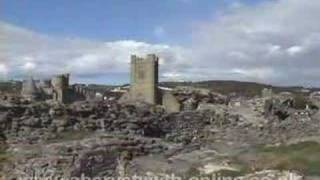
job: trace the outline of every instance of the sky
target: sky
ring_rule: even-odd
[[[160,58],[160,80],[167,81],[231,80],[250,81],[279,85],[291,85],[320,86],[319,74],[320,68],[319,52],[320,44],[320,0],[314,0],[167,0],[12,0],[0,0],[0,79],[21,79],[32,74],[37,78],[46,78],[59,73],[71,73],[72,82],[116,84],[127,83],[129,79],[129,70],[130,54],[136,54],[142,57],[149,53],[156,53]]]

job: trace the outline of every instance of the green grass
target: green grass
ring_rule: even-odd
[[[0,179],[3,174],[2,173],[4,164],[9,162],[11,157],[12,157],[12,155],[3,149],[1,147],[0,152]]]
[[[236,171],[226,170],[222,170],[215,173],[218,177],[233,177],[233,178],[245,175],[244,171]]]
[[[191,167],[186,173],[184,179],[190,179],[194,177],[199,177],[200,179],[201,175],[201,174],[199,170],[195,167]]]
[[[257,149],[257,159],[259,164],[266,167],[270,169],[283,170],[294,170],[302,172],[308,175],[320,175],[320,144],[315,142],[303,142],[298,144],[288,145],[283,145],[275,147],[261,147]]]
[[[83,131],[70,131],[66,132],[62,132],[58,134],[56,138],[53,139],[48,141],[48,143],[55,143],[65,141],[71,141],[84,139],[84,138],[89,136],[90,134],[89,132]]]
[[[7,159],[8,161],[8,153],[4,150],[0,150],[0,165],[3,161],[4,163]]]
[[[217,172],[215,172],[211,174],[201,174],[201,173],[197,168],[193,167],[194,168],[190,168],[188,172],[186,174],[185,179],[189,179],[197,177],[197,178],[202,179],[207,179],[215,176],[213,176],[214,174],[217,178],[220,177],[230,177],[234,178],[242,176],[246,174],[246,172],[244,171],[239,171],[225,170],[221,170]]]
[[[236,92],[236,93],[241,95],[244,96],[253,97],[258,95],[259,96],[261,95],[261,91],[265,88],[272,88],[275,93],[286,91],[296,94],[297,91],[303,88],[304,87],[279,87],[263,84],[251,82],[232,81],[222,80],[211,80],[211,81],[189,82],[161,82],[162,85],[170,87],[185,86],[189,86],[197,88],[202,88],[209,89],[214,91],[225,95]]]

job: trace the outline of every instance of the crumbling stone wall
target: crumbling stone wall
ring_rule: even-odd
[[[51,84],[52,82],[53,92],[53,100],[62,103],[66,103],[68,98],[69,79],[69,74],[61,74],[63,75],[58,75],[53,78],[52,79]]]
[[[177,99],[171,92],[167,91],[162,91],[162,104],[167,112],[171,113],[175,112],[179,112],[181,109],[181,105],[178,101]]]
[[[83,84],[76,84],[72,86],[72,89],[74,93],[74,99],[81,100],[89,100],[87,101],[95,100],[102,100],[102,98],[100,98],[100,99],[96,97],[97,91],[93,89],[90,89],[87,85]]]
[[[261,93],[262,97],[265,98],[271,98],[273,95],[273,90],[270,88],[264,88]]]
[[[40,98],[40,94],[39,89],[38,89],[34,80],[33,77],[27,77],[29,78],[23,81],[22,89],[21,93],[22,97],[31,101],[36,100]]]

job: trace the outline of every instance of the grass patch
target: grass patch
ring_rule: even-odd
[[[4,150],[0,150],[0,164],[7,161],[9,157],[8,153]]]
[[[185,179],[197,178],[202,179],[209,179],[213,177],[229,177],[234,178],[242,176],[246,174],[244,171],[238,171],[226,170],[222,170],[215,172],[211,174],[201,174],[201,172],[197,169],[193,167],[194,168],[189,169],[189,170],[186,174]]]
[[[199,170],[195,167],[191,167],[187,172],[185,175],[184,179],[189,179],[193,177],[199,177],[200,179],[201,175],[201,174]]]
[[[288,145],[283,145],[275,147],[261,147],[257,149],[257,158],[259,164],[263,165],[268,168],[272,169],[281,170],[294,170],[302,172],[308,175],[320,175],[320,144],[315,142],[303,142],[298,144]]]
[[[4,164],[8,163],[10,161],[11,157],[12,157],[10,153],[9,153],[3,149],[1,147],[0,152],[0,180],[1,178],[1,177],[3,174],[2,175],[3,169]]]
[[[65,132],[62,132],[58,134],[55,138],[49,141],[49,143],[54,143],[64,141],[71,141],[84,139],[86,137],[90,135],[90,132],[80,131],[69,131]]]
[[[0,141],[0,166],[1,164],[1,163],[6,162],[8,160],[9,156],[8,152],[6,151],[8,147],[7,146],[5,143],[1,143]]]
[[[223,170],[219,171],[215,173],[217,176],[218,177],[231,177],[233,178],[245,175],[246,174],[242,171],[236,171],[226,170]]]

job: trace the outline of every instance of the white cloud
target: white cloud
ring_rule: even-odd
[[[289,55],[293,56],[298,54],[302,52],[303,52],[303,47],[299,46],[293,46],[289,48],[288,47],[287,51]]]
[[[230,51],[232,52],[228,53],[229,57],[237,59],[241,60],[239,59],[243,59],[242,60],[249,58],[248,57],[244,52],[236,51]]]
[[[165,44],[152,44],[130,40],[123,40],[108,42],[91,41],[80,39],[64,39],[52,37],[48,37],[41,34],[37,33],[2,22],[0,25],[0,31],[4,31],[6,35],[0,38],[4,38],[6,43],[0,45],[0,52],[6,52],[3,63],[7,68],[11,69],[11,76],[18,77],[22,77],[31,73],[36,76],[45,78],[60,73],[70,73],[78,80],[90,80],[93,82],[97,77],[108,80],[108,75],[113,74],[119,74],[126,75],[129,70],[130,55],[135,54],[142,56],[151,53],[157,53],[161,58],[161,69],[164,74],[179,65],[184,59],[184,49],[179,47],[170,46]]]
[[[8,71],[7,66],[4,64],[0,63],[0,75],[5,76],[7,75]]]
[[[32,62],[26,62],[23,66],[22,68],[27,71],[34,71],[36,67],[36,64]]]
[[[97,76],[108,79],[110,74],[116,74],[127,75],[129,70],[129,58],[131,54],[144,55],[148,53],[157,53],[161,58],[160,76],[164,79],[193,80],[216,79],[227,79],[264,82],[282,85],[304,84],[320,86],[319,76],[320,66],[320,20],[320,0],[279,0],[269,1],[253,6],[235,4],[233,7],[211,20],[197,23],[192,30],[193,40],[192,44],[181,46],[173,46],[165,44],[153,44],[131,40],[122,40],[111,42],[102,42],[79,39],[64,39],[47,36],[5,23],[0,23],[0,38],[1,42],[7,42],[0,45],[0,55],[6,58],[0,57],[1,63],[5,65],[6,71],[18,77],[24,75],[28,71],[19,69],[28,63],[33,63],[33,72],[39,76],[47,76],[58,73],[69,72],[78,79],[94,80]],[[166,33],[164,28],[160,26],[154,29],[154,34],[159,37]]]
[[[268,49],[269,55],[275,55],[281,53],[281,46],[277,45],[270,45]]]
[[[162,76],[169,81],[183,81],[185,77],[183,77],[183,75],[178,73],[174,73],[168,72],[169,73],[164,73]]]
[[[207,72],[208,79],[230,79],[256,81],[279,84],[279,85],[306,84],[311,84],[319,86],[320,82],[315,74],[309,73],[320,71],[320,51],[316,50],[320,48],[320,12],[320,1],[316,0],[300,1],[302,0],[278,0],[276,1],[268,1],[254,6],[242,5],[228,11],[216,18],[196,24],[193,31],[194,36],[192,48],[195,61],[193,64],[198,65],[193,70],[197,75],[204,72],[203,66],[212,67]],[[195,62],[200,59],[201,61]]]
[[[267,81],[269,79],[265,79],[271,76],[275,73],[272,68],[257,68],[255,69],[249,69],[251,70],[245,69],[234,69],[232,70],[233,72],[245,77],[250,78],[257,78],[254,80],[259,81],[263,80]]]

